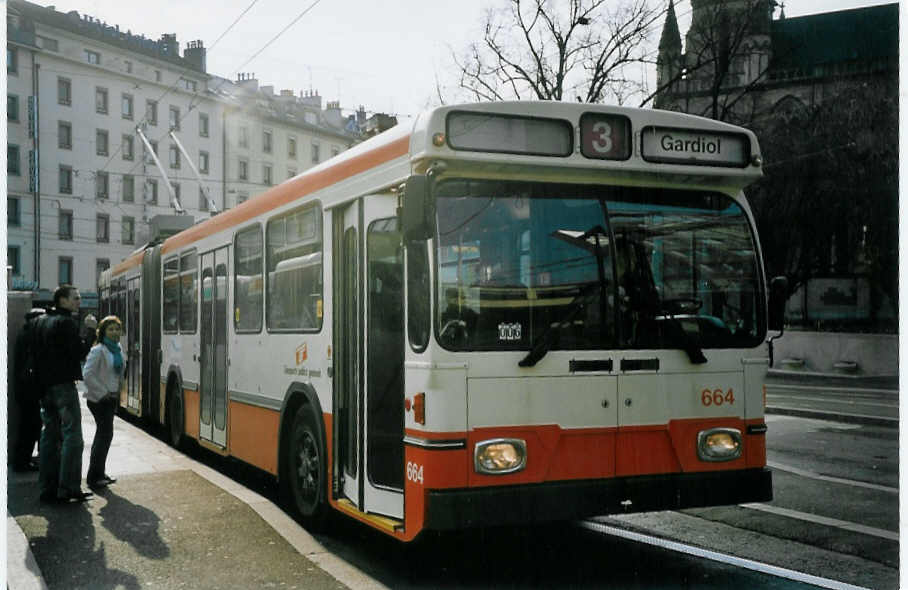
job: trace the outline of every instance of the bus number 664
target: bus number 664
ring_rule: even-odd
[[[407,479],[422,484],[424,481],[424,466],[412,462],[408,462],[406,467]]]
[[[712,390],[708,389],[703,389],[701,393],[701,402],[703,406],[720,406],[726,403],[733,404],[735,400],[732,388],[725,391],[721,389],[716,389]]]

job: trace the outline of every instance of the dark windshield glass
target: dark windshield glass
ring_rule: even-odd
[[[728,197],[717,193],[657,189],[492,181],[448,180],[436,186],[438,226],[436,338],[450,350],[530,350],[544,337],[546,349],[655,348],[711,348],[753,346],[761,341],[756,256],[751,232],[743,210]]]

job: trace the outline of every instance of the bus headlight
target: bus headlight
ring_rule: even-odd
[[[740,457],[742,452],[742,436],[739,430],[731,428],[714,428],[698,432],[697,449],[699,458],[704,461],[717,462],[734,460]]]
[[[526,444],[523,439],[490,439],[476,444],[474,452],[474,469],[478,473],[495,475],[513,473],[525,468],[527,459]]]

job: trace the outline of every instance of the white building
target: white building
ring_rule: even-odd
[[[149,240],[149,221],[157,215],[175,213],[167,180],[186,213],[198,221],[211,215],[208,196],[218,210],[232,206],[349,147],[359,137],[357,126],[347,128],[337,103],[322,111],[320,97],[283,91],[278,96],[249,77],[235,83],[207,74],[205,50],[200,41],[190,42],[182,54],[174,34],[152,40],[72,11],[66,14],[22,0],[9,0],[7,54],[8,84],[8,263],[12,268],[14,289],[50,291],[64,281],[76,285],[87,296],[83,306],[91,307],[100,271],[117,263]],[[156,151],[161,169],[147,153],[143,136]]]

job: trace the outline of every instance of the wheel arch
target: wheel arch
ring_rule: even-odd
[[[278,481],[286,480],[284,476],[285,463],[283,459],[286,446],[289,440],[294,417],[301,406],[307,405],[311,407],[316,417],[316,423],[323,446],[326,452],[328,451],[328,444],[322,409],[318,396],[315,390],[309,383],[293,382],[288,388],[283,400],[280,415],[278,449]]]

